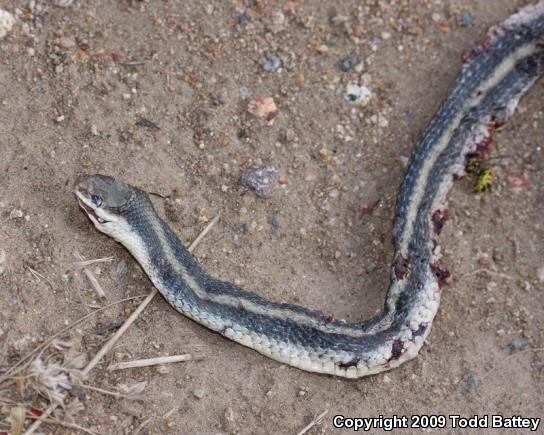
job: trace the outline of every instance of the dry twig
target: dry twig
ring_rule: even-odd
[[[318,415],[305,427],[300,431],[296,434],[299,435],[303,435],[307,432],[313,427],[321,422],[322,418],[327,414],[329,410],[325,410],[325,411]]]
[[[82,260],[74,262],[71,264],[77,269],[82,268],[98,263],[109,262],[114,260],[114,256],[109,256],[111,257],[105,257],[87,260]],[[77,255],[78,257],[82,257],[78,254]]]
[[[106,294],[102,286],[101,286],[93,272],[83,266],[83,271],[90,283],[92,288],[100,299],[106,299]],[[85,260],[78,252],[74,252],[75,257],[79,259],[82,264]],[[96,260],[93,261],[96,262]]]
[[[77,384],[77,386],[85,389],[114,397],[118,399],[132,399],[131,397],[125,394],[114,391],[106,390],[99,387],[95,387],[93,386],[80,383],[81,384]]]
[[[68,428],[77,430],[91,435],[99,435],[98,433],[90,430],[77,424],[73,423],[66,422],[55,418],[53,417],[49,417],[45,419],[44,418],[44,422],[61,426]],[[33,418],[35,418],[35,416],[33,415],[29,415]]]
[[[142,422],[135,430],[133,434],[136,435],[141,432],[144,427],[151,422],[151,418],[149,418]]]
[[[49,417],[45,419],[45,423],[53,424],[76,430],[93,435],[98,435],[97,433],[74,423],[63,421],[53,417]],[[37,415],[25,409],[26,404],[18,404],[15,402],[13,402],[18,408],[23,410],[23,417],[29,419],[35,419]],[[17,409],[12,407],[11,412],[13,414],[13,409]],[[20,431],[16,433],[21,433]]]
[[[39,280],[44,280],[51,288],[55,288],[54,287],[51,281],[43,275],[26,264],[24,264],[24,266],[33,276]]]
[[[203,358],[201,356],[197,356],[190,354],[181,354],[179,355],[167,356],[129,361],[112,364],[108,368],[109,371],[120,370],[130,368],[145,367],[163,364],[179,362],[184,362],[194,360],[200,360]]]

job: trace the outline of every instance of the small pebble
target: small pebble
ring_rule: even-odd
[[[461,18],[461,25],[464,27],[469,27],[473,24],[474,20],[474,15],[467,11],[466,11],[462,13]]]
[[[328,52],[329,50],[328,46],[321,44],[316,47],[316,51],[321,54],[324,54]]]
[[[358,38],[362,37],[364,35],[365,31],[365,29],[363,25],[359,24],[360,25],[356,25],[353,30],[353,35]]]
[[[273,216],[269,216],[268,219],[267,219],[272,228],[273,232],[275,232],[279,230],[281,226],[280,222],[277,216],[275,215],[271,215]]]
[[[273,98],[269,97],[255,97],[250,100],[247,107],[247,111],[253,115],[259,118],[266,118],[267,121],[271,121],[277,116],[279,112]]]
[[[331,160],[332,158],[332,154],[330,150],[329,150],[325,147],[324,147],[320,149],[319,153],[322,159],[327,162]]]
[[[193,395],[198,399],[202,399],[205,397],[206,393],[204,389],[200,387],[198,388],[197,388],[193,391]]]
[[[287,185],[288,183],[288,179],[285,177],[281,176],[276,180],[278,180],[278,184],[282,185],[283,186]]]
[[[264,69],[269,72],[273,72],[280,68],[282,64],[280,59],[276,57],[270,57],[272,58],[267,58],[262,64],[263,69]]]
[[[243,86],[241,86],[239,90],[240,94],[242,98],[248,98],[251,96],[251,92],[247,87]]]
[[[171,366],[162,364],[159,364],[156,369],[159,374],[169,374],[171,371]]]
[[[542,283],[544,283],[544,266],[542,266],[538,268],[537,273],[538,280]]]
[[[282,10],[277,10],[272,12],[270,20],[266,30],[268,30],[273,33],[276,34],[280,32],[285,28],[286,22],[287,21],[285,16]]]
[[[231,407],[227,407],[224,412],[223,419],[223,425],[222,425],[227,432],[237,432],[235,425],[236,417]]]
[[[346,88],[345,99],[348,101],[365,106],[371,101],[372,94],[369,88],[365,86],[360,86],[354,83],[349,83]]]
[[[18,209],[13,209],[10,213],[9,215],[10,219],[18,219],[23,218],[23,214],[22,210]]]
[[[317,177],[317,176],[315,172],[311,170],[307,170],[305,173],[304,180],[307,182],[312,182],[316,181]]]
[[[112,60],[117,63],[122,61],[124,57],[124,56],[123,52],[119,51],[112,51],[111,56]]]
[[[389,125],[388,119],[383,116],[384,115],[379,114],[378,117],[378,126],[381,128],[387,128]]]
[[[7,34],[7,33],[11,31],[15,23],[15,18],[8,12],[2,9],[0,9],[0,39],[4,38]]]
[[[4,273],[5,269],[6,259],[7,258],[5,250],[0,248],[0,275]]]
[[[438,23],[442,21],[442,16],[438,13],[434,12],[431,17],[434,22]]]
[[[122,261],[119,261],[116,267],[116,273],[119,277],[120,276],[124,275],[127,271],[127,264],[125,260],[120,260]]]
[[[269,191],[273,183],[277,177],[277,170],[271,166],[259,166],[259,167],[247,169],[242,174],[242,183],[251,189],[260,197],[265,196]]]
[[[531,346],[531,342],[530,340],[526,338],[522,338],[522,339],[515,340],[508,344],[508,348],[511,354],[524,350],[530,347]]]
[[[372,38],[371,42],[371,46],[374,52],[375,51],[376,51],[379,45],[380,45],[382,41],[383,40],[379,37],[376,36]]]
[[[470,392],[476,392],[480,386],[481,385],[481,381],[477,376],[476,374],[471,371],[467,373],[466,380],[466,390]]]
[[[66,49],[74,47],[76,44],[75,40],[73,38],[62,36],[64,37],[59,38],[58,43],[59,46]]]
[[[295,137],[295,131],[292,129],[289,128],[282,132],[282,138],[281,138],[284,143],[290,143],[294,141]]]
[[[496,291],[498,287],[497,283],[491,281],[486,284],[486,290],[490,292],[492,292]]]
[[[238,16],[238,22],[240,26],[244,26],[250,22],[250,18],[245,12]]]
[[[348,72],[353,66],[357,64],[357,59],[354,57],[350,56],[345,58],[340,61],[339,66],[341,71],[344,72]]]

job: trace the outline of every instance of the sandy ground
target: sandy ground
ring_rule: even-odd
[[[98,172],[115,176],[171,199],[156,198],[156,206],[183,239],[190,242],[218,212],[223,217],[194,253],[209,271],[277,301],[298,303],[352,321],[375,314],[383,304],[392,253],[390,239],[394,200],[412,145],[448,91],[461,64],[460,54],[480,40],[490,26],[506,17],[525,1],[289,1],[76,1],[66,8],[40,1],[24,2],[0,0],[0,7],[19,16],[15,27],[0,43],[0,251],[0,367],[5,370],[55,332],[101,305],[151,291],[150,282],[122,246],[95,231],[75,202],[71,187],[78,174]],[[477,195],[469,181],[460,180],[450,195],[449,216],[443,235],[444,261],[454,279],[443,291],[442,303],[429,338],[418,358],[391,372],[355,381],[310,374],[282,365],[227,340],[180,316],[158,296],[89,377],[86,384],[113,391],[133,382],[148,381],[141,400],[125,400],[76,387],[66,402],[78,397],[83,409],[71,413],[75,423],[102,434],[139,433],[224,434],[295,434],[326,409],[327,416],[307,433],[333,433],[332,416],[372,417],[415,414],[544,416],[544,353],[533,349],[544,347],[543,107],[544,87],[541,81],[525,99],[487,158],[496,178],[491,191]],[[137,305],[138,299],[109,308],[62,336],[74,342],[74,349],[92,357]],[[0,431],[9,429],[7,415],[18,401],[29,409],[47,407],[30,378],[0,385]],[[185,352],[203,355],[204,360],[109,373],[108,363]],[[260,164],[276,166],[279,179],[263,199],[239,185],[242,170]],[[107,301],[98,300],[85,276],[71,266],[76,251],[88,258],[113,256],[115,261],[90,267],[107,293]],[[257,96],[272,97],[279,109],[272,124],[247,113],[248,100]],[[373,95],[367,105],[356,105],[343,98],[349,82],[365,84]],[[51,423],[40,428],[45,433],[76,432]],[[52,363],[60,352],[48,349],[41,357]],[[488,268],[493,274],[472,272]],[[458,433],[449,427],[439,433]]]

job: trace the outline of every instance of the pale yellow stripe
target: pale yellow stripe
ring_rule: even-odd
[[[417,212],[421,204],[426,187],[429,182],[428,177],[439,156],[446,148],[460,124],[468,109],[477,106],[496,85],[510,72],[517,62],[535,52],[535,44],[531,43],[520,47],[517,51],[507,58],[498,66],[490,77],[476,90],[474,94],[452,120],[447,128],[438,140],[423,164],[422,168],[417,177],[416,186],[407,210],[406,219],[403,232],[401,236],[400,252],[404,257],[408,256],[408,248],[412,235]]]

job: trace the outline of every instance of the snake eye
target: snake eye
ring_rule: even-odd
[[[103,201],[102,197],[94,194],[90,196],[92,201],[96,206],[96,207],[100,207],[102,205]]]

